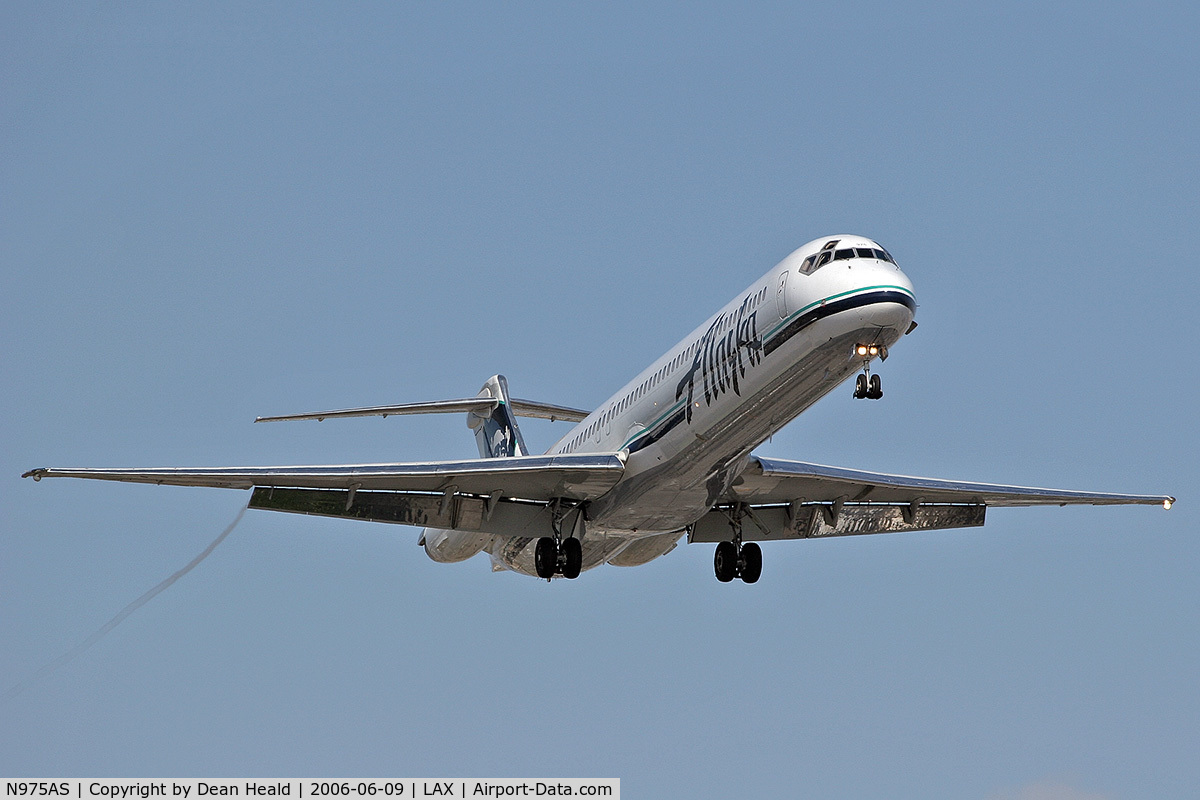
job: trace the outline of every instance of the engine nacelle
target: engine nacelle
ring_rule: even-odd
[[[492,535],[475,531],[467,531],[426,528],[422,537],[427,555],[434,561],[444,563],[453,563],[465,560],[479,553],[490,543]]]

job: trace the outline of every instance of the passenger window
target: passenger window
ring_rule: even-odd
[[[847,249],[840,249],[834,252],[834,260],[848,260],[855,257],[854,250],[849,248]]]

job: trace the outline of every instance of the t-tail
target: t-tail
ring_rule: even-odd
[[[467,425],[474,430],[481,458],[498,458],[529,455],[525,445],[513,412],[506,379],[503,375],[494,375],[486,381],[477,397],[493,399],[496,403],[494,407],[469,411]]]

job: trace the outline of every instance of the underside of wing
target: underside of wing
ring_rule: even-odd
[[[976,527],[984,524],[987,507],[1085,504],[1098,505],[1132,504],[1161,505],[1169,508],[1175,499],[1165,495],[1114,494],[977,483],[904,476],[825,466],[803,462],[752,457],[751,462],[717,506],[694,525],[688,536],[692,542],[722,542],[738,534],[745,540],[793,539]]]
[[[624,462],[614,453],[516,457],[459,461],[383,464],[270,467],[122,469],[36,469],[24,474],[25,478],[68,477],[169,485],[248,489],[256,487],[303,489],[327,489],[448,494],[469,494],[535,501],[561,499],[584,501],[601,496],[614,486],[624,472]]]
[[[904,476],[827,466],[797,461],[752,457],[750,465],[733,488],[727,501],[754,504],[792,503],[796,501],[827,503],[841,501],[845,503],[928,504],[962,504],[994,507],[1085,504],[1098,505],[1137,504],[1169,506],[1175,499],[1166,495],[1116,494],[1015,486]]]

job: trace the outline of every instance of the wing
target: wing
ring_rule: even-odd
[[[354,465],[216,468],[93,469],[34,469],[22,475],[37,480],[48,477],[69,477],[170,485],[249,489],[255,487],[306,489],[368,490],[413,493],[469,494],[535,501],[565,499],[582,501],[599,497],[613,487],[624,472],[624,463],[616,453],[535,456],[457,461]]]
[[[795,501],[824,502],[910,504],[914,502],[934,504],[963,504],[993,506],[1024,506],[1081,504],[1100,505],[1130,504],[1171,505],[1175,498],[1164,495],[1115,494],[1001,485],[904,476],[840,468],[795,461],[752,457],[751,464],[741,475],[742,482],[733,487],[729,501],[756,504],[790,503]]]
[[[751,457],[750,463],[713,510],[697,521],[688,535],[691,542],[718,542],[730,539],[732,524],[746,540],[791,539],[974,527],[983,525],[988,506],[1083,505],[1141,504],[1171,506],[1175,499],[1166,495],[1113,494],[978,483],[903,476],[826,466],[803,462]]]

